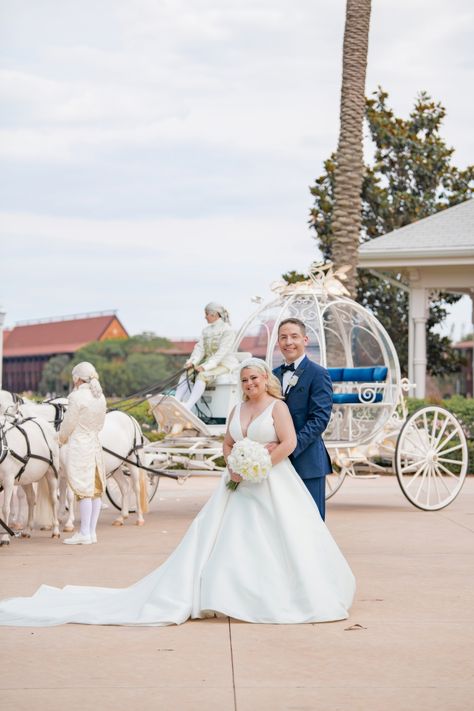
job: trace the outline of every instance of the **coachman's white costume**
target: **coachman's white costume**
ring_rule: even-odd
[[[208,383],[212,382],[213,378],[220,374],[231,371],[238,365],[238,361],[232,353],[235,335],[229,324],[220,318],[215,322],[210,324],[203,329],[201,336],[198,342],[195,346],[189,359],[193,365],[202,365],[204,370],[198,376]]]
[[[203,369],[198,372],[192,389],[188,373],[180,378],[176,392],[176,399],[180,400],[190,411],[202,395],[207,385],[211,384],[217,376],[230,372],[239,364],[233,352],[235,335],[229,323],[228,313],[223,306],[215,302],[211,302],[205,306],[205,314],[215,314],[218,318],[203,329],[200,339],[195,346],[187,363],[195,368],[199,366]]]

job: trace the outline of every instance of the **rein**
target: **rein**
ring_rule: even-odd
[[[179,478],[177,475],[173,475],[163,470],[150,468],[141,463],[138,451],[143,448],[145,443],[143,435],[140,429],[140,441],[137,440],[137,428],[134,426],[134,442],[128,453],[125,457],[115,452],[104,446],[102,446],[102,450],[120,460],[120,464],[107,475],[110,476],[121,467],[123,463],[127,463],[137,467],[153,474],[171,478],[175,480]],[[127,413],[123,413],[128,415],[135,425],[135,421],[133,417]],[[130,455],[135,455],[136,461],[129,459]]]
[[[128,456],[136,450],[131,450],[131,451],[127,457],[123,457],[119,454],[105,447],[102,447],[103,451],[104,451],[122,460],[121,461],[120,467],[122,463],[129,463],[155,475],[159,475],[176,480],[181,478],[177,475],[170,474],[167,470],[150,468],[141,463],[138,454],[136,458],[138,460],[135,462],[127,458]],[[113,474],[119,467],[116,468],[116,469],[109,473],[109,476]],[[141,447],[137,447],[136,449],[143,447],[141,444]]]

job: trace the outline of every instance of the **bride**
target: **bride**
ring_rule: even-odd
[[[310,623],[346,619],[353,598],[355,586],[352,572],[321,518],[313,499],[288,459],[297,441],[289,411],[281,398],[280,385],[264,361],[253,358],[240,365],[240,376],[243,398],[231,414],[224,444],[224,455],[227,459],[234,443],[246,437],[264,444],[277,442],[271,453],[272,469],[267,479],[257,484],[242,481],[238,475],[230,470],[229,477],[240,484],[233,492],[226,487],[228,476],[223,476],[215,492],[194,520],[180,543],[164,564],[128,588],[118,589],[95,587],[67,586],[62,589],[42,585],[32,597],[8,599],[0,603],[0,625],[47,626],[67,623],[158,626],[183,623],[190,618],[201,618],[219,614],[254,623]]]

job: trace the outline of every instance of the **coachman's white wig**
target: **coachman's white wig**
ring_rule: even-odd
[[[229,323],[229,314],[223,305],[216,302],[209,302],[205,307],[205,313],[211,313],[218,314],[224,322]]]
[[[88,384],[92,393],[95,398],[99,398],[103,394],[101,386],[99,382],[99,377],[93,365],[89,362],[84,361],[75,366],[72,371],[72,378],[74,383],[80,380]]]

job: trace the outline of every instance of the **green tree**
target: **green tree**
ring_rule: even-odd
[[[111,339],[99,342],[91,342],[75,353],[73,358],[62,371],[61,376],[68,383],[71,379],[71,371],[74,365],[82,361],[88,361],[93,363],[99,373],[104,392],[108,396],[126,397],[166,378],[176,371],[177,367],[170,357],[160,351],[172,346],[168,340],[151,333],[145,333],[126,339]]]
[[[362,188],[362,241],[372,239],[472,197],[474,188],[474,165],[462,170],[452,164],[454,149],[447,146],[439,131],[446,113],[442,104],[433,101],[427,93],[421,91],[407,120],[397,117],[388,105],[388,94],[380,87],[366,103],[366,117],[374,148],[373,161],[366,166]],[[408,294],[395,285],[364,270],[358,270],[357,300],[372,311],[383,324],[396,343],[402,369],[406,374],[408,358]],[[315,230],[317,243],[326,259],[331,259],[333,254],[333,224],[335,181],[335,155],[324,162],[324,172],[310,189],[315,201],[310,214],[310,225]],[[435,375],[453,372],[459,368],[460,358],[450,347],[450,340],[438,334],[432,329],[445,318],[448,304],[456,302],[459,297],[451,294],[441,294],[431,304],[428,326],[428,371]],[[402,276],[398,275],[398,279],[403,286]]]
[[[70,356],[66,355],[59,355],[51,357],[43,368],[42,377],[38,387],[39,391],[42,395],[51,394],[58,396],[64,395],[67,390],[68,382],[69,378],[64,379],[63,373],[67,368],[71,360]]]
[[[340,132],[335,162],[334,183],[334,206],[332,218],[332,257],[336,268],[349,264],[351,268],[347,275],[346,287],[355,298],[359,238],[361,223],[361,192],[364,172],[363,157],[363,126],[365,102],[365,86],[371,6],[371,0],[347,0],[343,49],[342,78],[340,108]]]

